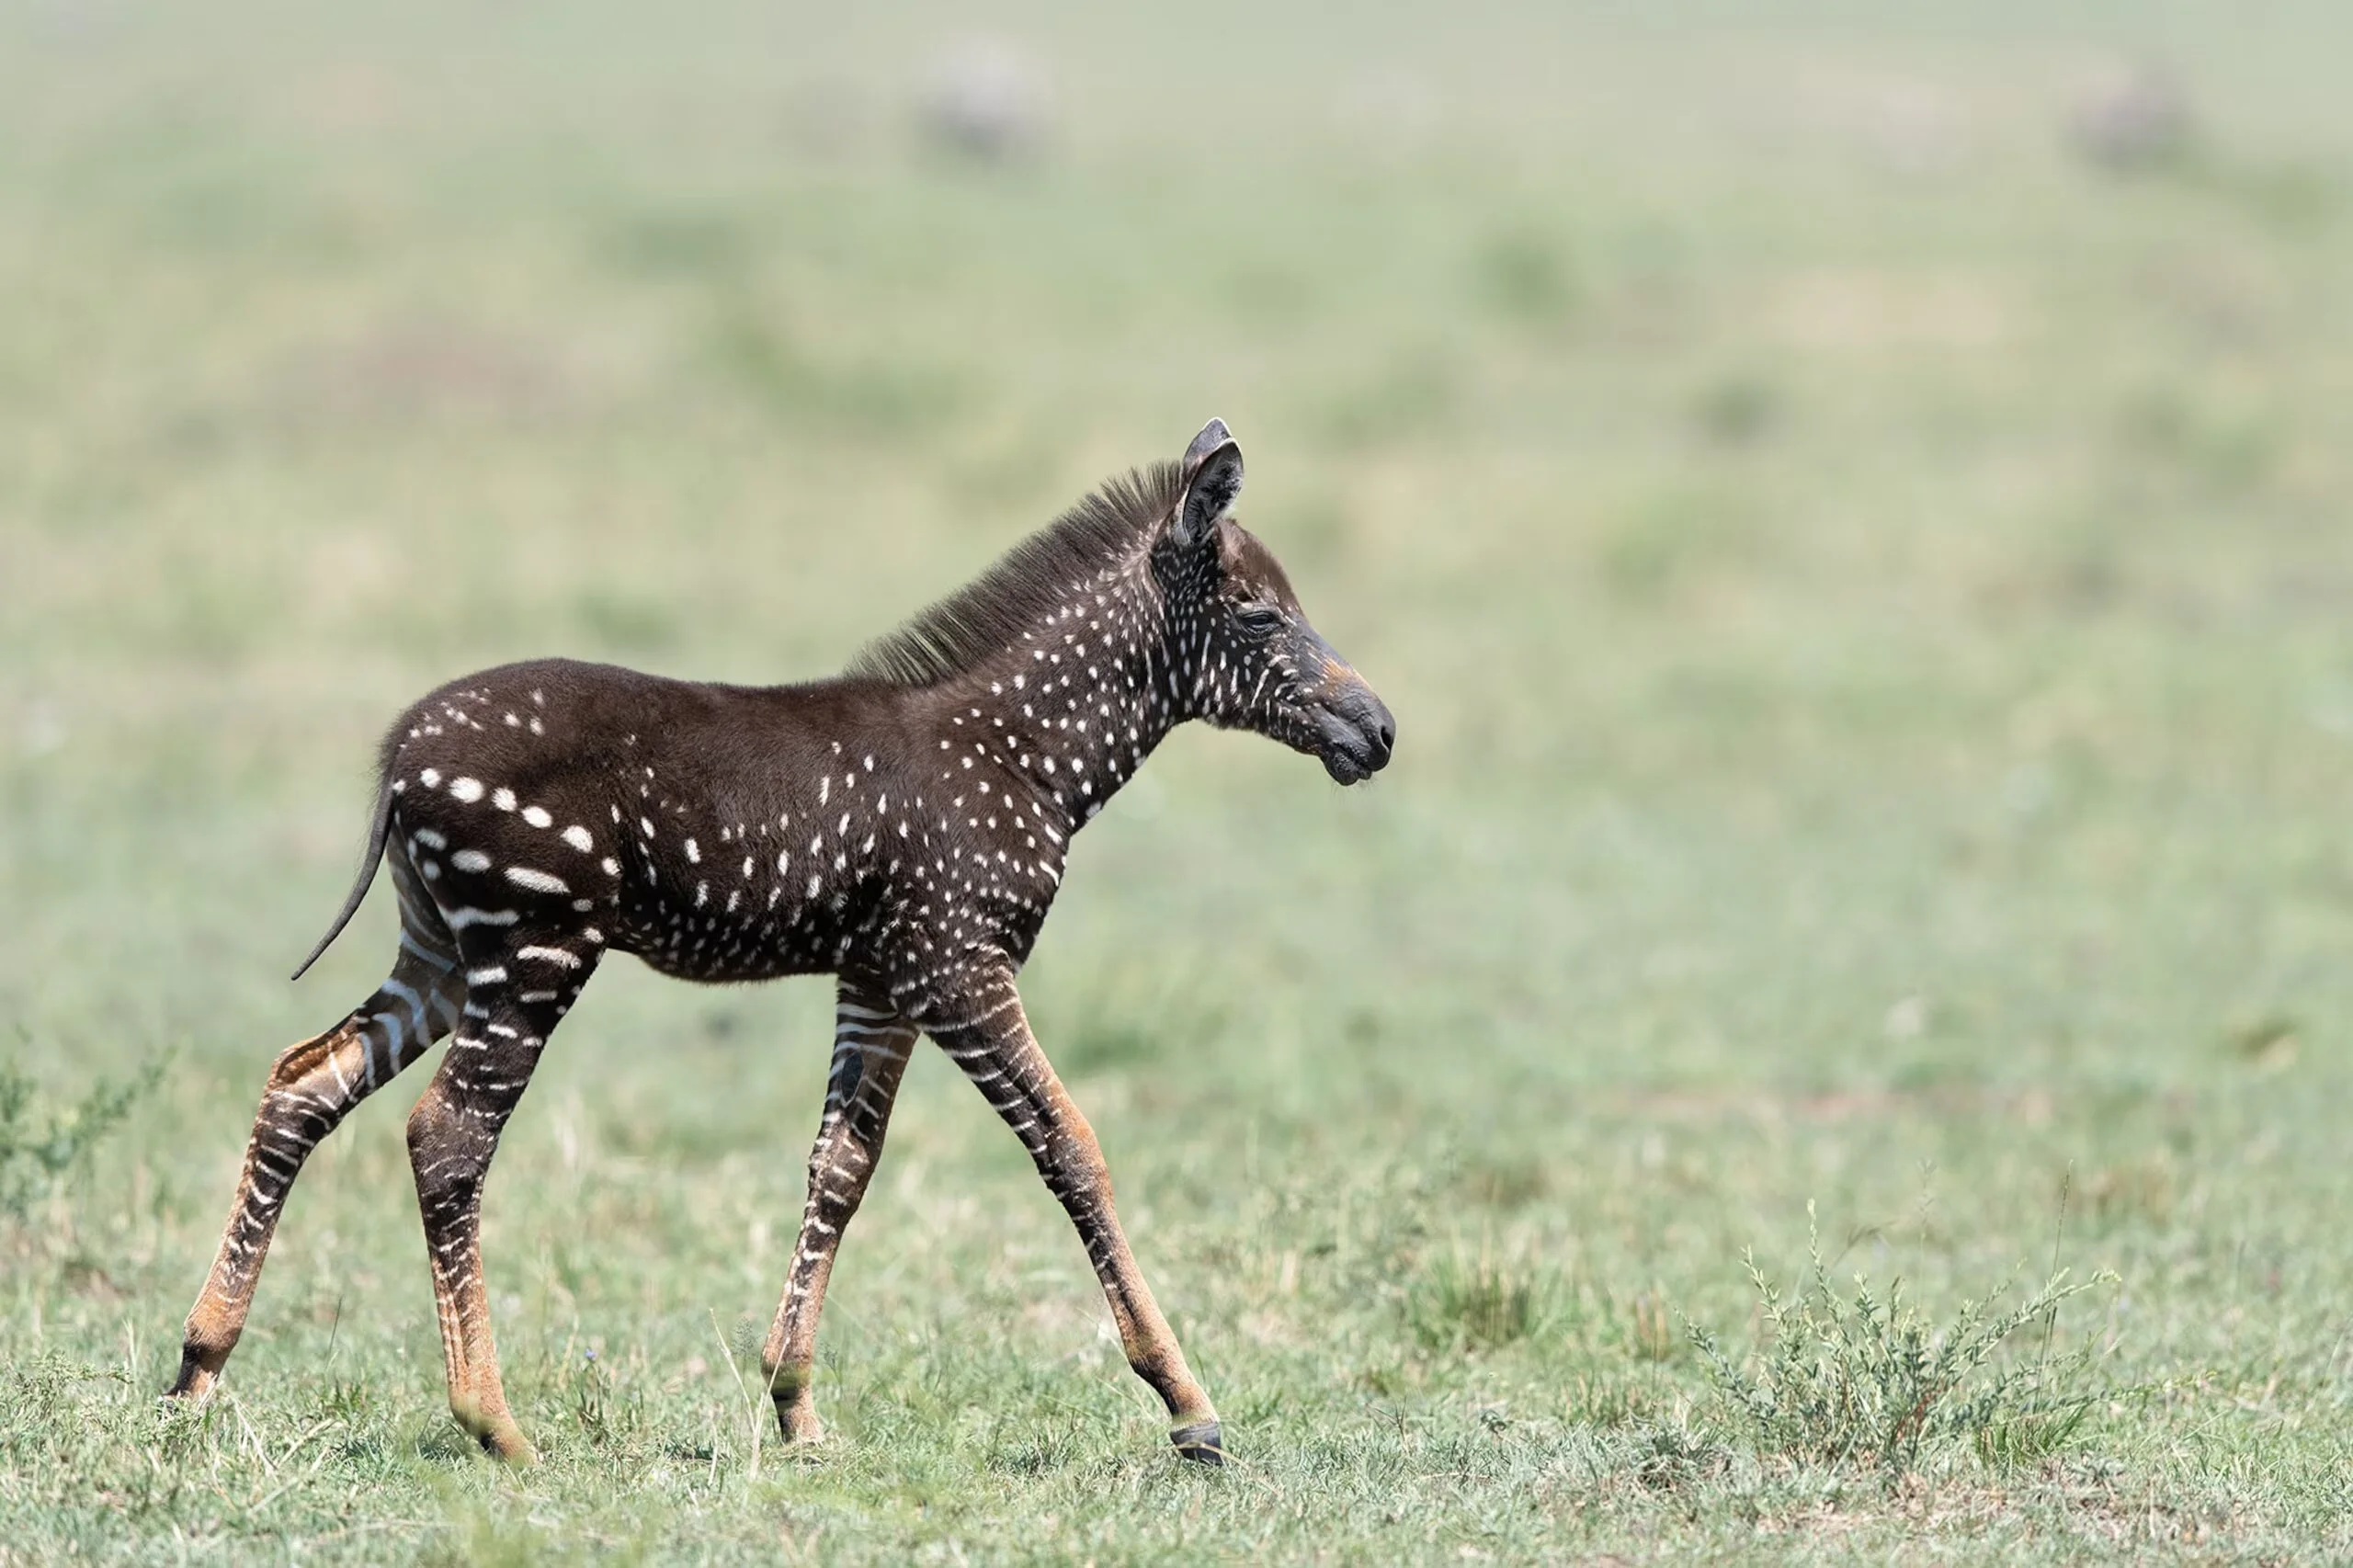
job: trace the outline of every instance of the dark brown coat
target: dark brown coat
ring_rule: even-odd
[[[823,971],[839,977],[836,1054],[799,1249],[764,1359],[787,1436],[817,1435],[809,1388],[817,1311],[840,1233],[866,1187],[915,1033],[931,1034],[1014,1126],[1075,1221],[1105,1286],[1131,1362],[1167,1403],[1180,1450],[1213,1459],[1222,1437],[1120,1235],[1099,1150],[1029,1031],[1014,984],[1063,877],[1070,842],[1179,722],[1255,729],[1317,756],[1345,784],[1386,765],[1394,732],[1386,707],[1313,630],[1274,557],[1227,515],[1243,477],[1239,448],[1214,420],[1183,459],[1111,484],[828,681],[764,688],[687,682],[562,659],[507,665],[453,681],[411,707],[387,734],[368,858],[346,906],[304,968],[335,938],[387,861],[403,910],[402,954],[391,980],[335,1028],[290,1049],[271,1074],[219,1258],[189,1322],[177,1394],[208,1389],[234,1344],[283,1196],[310,1149],[363,1096],[454,1029],[452,1049],[410,1119],[410,1142],[437,1283],[454,1410],[493,1452],[529,1457],[499,1384],[477,1249],[480,1188],[497,1139],[551,1032],[607,953],[618,949],[685,980],[731,983]]]

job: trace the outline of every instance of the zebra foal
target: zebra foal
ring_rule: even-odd
[[[558,659],[502,666],[448,684],[407,710],[384,738],[368,856],[343,910],[301,970],[335,941],[385,863],[400,906],[401,937],[391,977],[336,1026],[281,1053],[268,1076],[222,1241],[187,1326],[175,1397],[207,1393],[238,1339],[278,1215],[307,1154],[353,1107],[448,1035],[453,1040],[406,1124],[455,1417],[493,1455],[528,1463],[534,1450],[508,1410],[497,1367],[479,1248],[481,1191],[497,1141],[553,1030],[608,953],[619,950],[683,980],[726,983],[821,971],[837,976],[836,1040],[799,1239],[762,1359],[785,1437],[801,1442],[822,1435],[811,1392],[817,1320],[836,1247],[867,1187],[915,1037],[932,1037],[1008,1123],[1072,1219],[1106,1292],[1129,1363],[1165,1403],[1180,1453],[1218,1462],[1222,1431],[1121,1234],[1103,1154],[1029,1029],[1015,983],[1063,878],[1069,842],[1178,722],[1255,729],[1315,757],[1345,786],[1386,766],[1395,735],[1386,706],[1312,628],[1274,556],[1230,517],[1244,463],[1224,425],[1211,420],[1181,459],[1110,483],[963,589],[871,646],[841,678],[767,688],[690,683]]]

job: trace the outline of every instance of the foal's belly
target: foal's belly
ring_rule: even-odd
[[[711,983],[741,983],[838,971],[854,950],[849,913],[823,903],[811,906],[767,909],[681,906],[642,900],[625,902],[616,929],[609,934],[609,948],[632,954],[658,972],[676,978]]]
[[[725,984],[765,981],[803,974],[832,972],[837,966],[828,957],[824,960],[790,957],[774,952],[710,953],[677,952],[665,948],[640,948],[616,943],[616,949],[633,953],[650,968],[665,976],[702,983]]]

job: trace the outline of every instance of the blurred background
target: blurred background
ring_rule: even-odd
[[[2065,1262],[2124,1272],[2101,1311],[2129,1382],[2214,1375],[2282,1432],[2352,1399],[2342,1103],[2353,1001],[2353,23],[2330,4],[1412,6],[153,6],[50,0],[0,16],[0,1050],[57,1106],[175,1051],[154,1096],[9,1245],[15,1344],[133,1347],[161,1385],[272,1052],[367,994],[392,949],[385,898],[298,987],[283,978],[335,909],[363,832],[373,739],[411,696],[473,666],[553,653],[740,682],[815,677],[1120,469],[1173,457],[1216,414],[1249,456],[1242,514],[1399,718],[1397,764],[1359,791],[1253,738],[1182,733],[1088,834],[1025,986],[1042,1038],[1105,1137],[1142,1257],[1212,1387],[1290,1390],[1259,1419],[1347,1429],[1370,1400],[1450,1417],[1497,1389],[1574,1428],[1699,1388],[1662,1305],[1742,1323],[1741,1245],[1796,1256],[1810,1199],[1849,1260],[1977,1293],[2071,1226]],[[681,1411],[718,1386],[708,1324],[771,1311],[823,1085],[824,985],[699,993],[612,964],[542,1070],[491,1187],[489,1261],[512,1285],[510,1385],[548,1400],[566,1345],[634,1346]],[[1100,1316],[1082,1257],[1012,1142],[942,1063],[920,1063],[827,1321],[849,1431],[905,1398],[904,1326],[984,1320],[983,1358],[1054,1366]],[[387,1421],[438,1421],[431,1318],[393,1107],[360,1112],[299,1189],[239,1367],[297,1389],[330,1339],[403,1362]],[[1431,1271],[1470,1251],[1576,1306],[1540,1335],[1456,1333]],[[1146,1427],[1116,1362],[1072,1398]],[[2230,1485],[2171,1446],[2178,1485]]]

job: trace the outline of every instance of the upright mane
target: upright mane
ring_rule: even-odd
[[[926,608],[902,626],[868,644],[848,665],[848,676],[904,687],[929,687],[959,676],[1013,642],[1065,596],[1074,583],[1094,576],[1111,558],[1124,553],[1169,514],[1179,497],[1179,468],[1175,463],[1162,463],[1110,479],[1052,523],[1018,543],[972,583]]]

